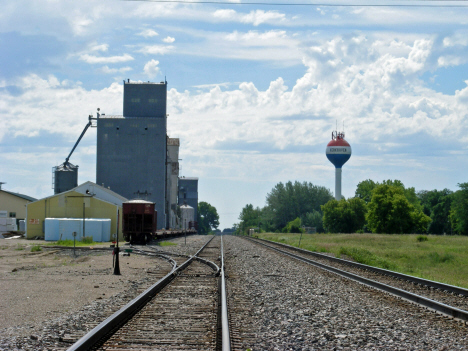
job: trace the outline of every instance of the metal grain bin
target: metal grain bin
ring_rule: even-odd
[[[54,194],[63,193],[61,192],[67,191],[74,188],[78,186],[78,167],[70,163],[64,163],[58,166],[53,167],[53,182]]]
[[[185,229],[189,229],[189,224],[195,220],[194,217],[195,212],[193,207],[190,206],[186,204],[180,206],[181,216],[181,220],[182,228]]]

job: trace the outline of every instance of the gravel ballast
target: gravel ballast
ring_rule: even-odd
[[[467,334],[468,330],[466,325],[446,318],[438,314],[303,263],[298,262],[238,237],[225,237],[226,265],[232,305],[244,304],[232,317],[231,323],[239,334],[243,349],[262,350],[468,350]]]

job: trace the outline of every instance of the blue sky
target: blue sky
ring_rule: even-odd
[[[51,168],[63,162],[87,122],[87,116],[95,113],[98,106],[105,114],[122,114],[122,80],[168,81],[168,135],[181,139],[181,175],[199,177],[199,198],[214,205],[220,214],[221,229],[236,223],[242,207],[248,203],[263,207],[267,194],[277,182],[291,180],[308,181],[334,190],[334,169],[325,156],[325,147],[336,124],[345,126],[346,138],[353,148],[353,156],[343,168],[343,195],[350,198],[361,180],[399,179],[418,190],[457,189],[457,183],[467,182],[468,142],[468,7],[292,6],[251,5],[235,3],[203,4],[114,1],[19,1],[0,4],[0,181],[8,183],[3,188],[39,198],[53,194]],[[79,166],[79,183],[95,179],[96,130],[88,131],[70,161]],[[462,5],[466,2],[421,2],[402,1],[401,4]],[[362,1],[366,6],[383,2]]]

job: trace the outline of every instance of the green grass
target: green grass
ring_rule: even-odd
[[[33,247],[32,245],[31,252],[35,252],[42,251],[42,247],[38,245],[34,245]]]
[[[178,244],[171,242],[167,241],[163,241],[158,243],[157,244],[157,245],[162,246],[174,246]]]
[[[16,250],[20,251],[18,250],[24,250],[24,247],[18,244],[16,248],[14,249]]]
[[[303,234],[300,247],[312,251],[333,253],[338,257],[348,256],[358,262],[407,274],[468,288],[468,236],[402,235],[367,234]],[[261,238],[284,243],[298,247],[300,234],[287,234],[263,233],[257,235]]]
[[[66,240],[60,240],[56,242],[46,244],[46,245],[53,246],[60,246],[73,247],[74,245],[74,240],[68,239]],[[92,237],[91,240],[87,239],[88,240],[82,241],[76,240],[76,246],[88,246],[98,244],[98,243],[92,241]]]

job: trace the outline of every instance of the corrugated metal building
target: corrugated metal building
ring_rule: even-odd
[[[166,166],[167,148],[167,119],[166,110],[167,82],[155,83],[137,83],[128,81],[124,83],[123,116],[110,116],[100,115],[97,121],[97,156],[96,183],[110,188],[117,193],[129,199],[138,198],[155,202],[158,213],[158,228],[166,227],[166,212],[167,170]]]
[[[120,195],[108,189],[88,181],[68,191],[41,199],[27,205],[27,210],[26,233],[27,238],[41,237],[45,237],[45,229],[44,222],[46,218],[76,218],[78,219],[87,218],[111,219],[111,233],[116,233],[117,229],[117,222],[118,210],[120,211],[119,238],[123,240],[122,231],[122,203],[128,200]]]
[[[178,159],[179,155],[180,140],[177,138],[167,138],[167,155],[168,153],[167,162],[167,206],[169,209],[169,213],[167,227],[172,228],[180,228],[180,219],[177,215],[177,209],[178,201],[177,203],[178,189],[179,165]]]
[[[198,205],[198,178],[194,177],[179,177],[179,194],[178,199],[179,205],[183,205],[185,203],[194,208],[194,217],[197,221]]]

